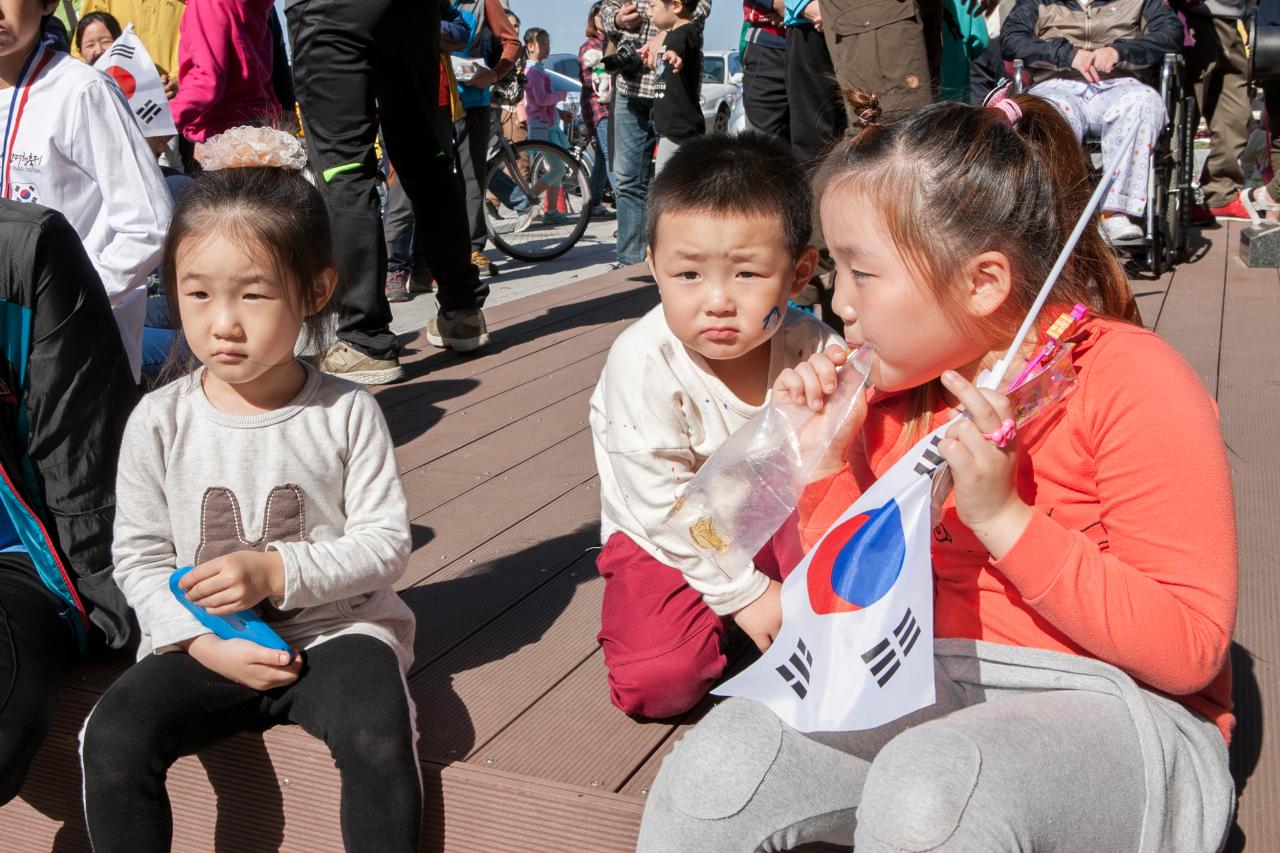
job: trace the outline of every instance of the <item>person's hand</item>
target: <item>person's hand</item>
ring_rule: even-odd
[[[172,136],[162,136],[160,137],[146,137],[147,144],[154,156],[159,157],[164,153]]]
[[[665,53],[671,53],[665,50],[665,41],[667,33],[661,30],[640,48],[639,54],[647,67],[651,69],[655,68],[660,59],[665,59]]]
[[[564,122],[572,122],[573,118],[572,112],[565,110],[559,110],[558,113],[560,119]]]
[[[300,654],[269,649],[244,639],[223,640],[212,634],[203,634],[184,644],[186,652],[208,669],[236,683],[258,691],[265,691],[285,686],[297,681],[303,662]]]
[[[806,6],[802,12],[802,16],[812,23],[817,31],[821,32],[823,27],[820,5],[818,0],[812,0]]]
[[[645,16],[639,11],[636,3],[630,1],[622,4],[615,17],[614,24],[618,29],[632,32],[640,30]]]
[[[178,82],[167,74],[161,74],[160,79],[166,99],[171,100],[178,94]]]
[[[282,596],[284,592],[284,566],[282,556],[278,552],[239,551],[201,564],[182,578],[179,585],[185,590],[190,601],[204,608],[212,615],[225,615],[251,608],[270,596]]]
[[[991,14],[998,7],[1000,0],[966,0],[970,13],[977,16],[986,16]]]
[[[471,79],[464,84],[468,86],[480,89],[486,88],[494,84],[498,78],[492,69],[487,68],[479,68]]]
[[[1086,81],[1092,83],[1099,82],[1100,76],[1093,66],[1093,61],[1094,53],[1088,50],[1078,49],[1072,60],[1072,67],[1079,72]]]
[[[1098,72],[1103,74],[1110,73],[1118,63],[1120,58],[1117,51],[1112,47],[1108,46],[1099,49],[1093,52],[1092,67]]]
[[[828,412],[827,401],[839,388],[837,369],[848,361],[850,355],[844,348],[833,345],[792,369],[784,369],[775,382],[773,392],[775,400],[788,400],[797,405],[806,406],[815,413],[803,425],[798,436],[802,454],[807,456],[814,444],[832,434],[832,425],[824,420],[825,415],[836,416],[835,411]],[[867,388],[862,388],[851,415],[831,437],[824,456],[815,468],[809,480],[816,482],[834,474],[843,467],[845,450],[853,433],[860,429],[867,415]],[[836,405],[833,409],[844,408]]]
[[[733,614],[733,619],[751,639],[762,652],[768,649],[776,637],[782,624],[781,584],[777,581],[770,579],[768,586],[762,594],[754,601]]]
[[[956,511],[959,518],[979,539],[995,559],[1002,557],[1016,542],[1030,521],[1032,511],[1017,493],[1015,478],[1018,455],[1016,441],[1011,441],[1001,449],[983,435],[1000,429],[1004,421],[1013,417],[1013,410],[1006,396],[990,389],[979,389],[952,370],[941,375],[944,387],[957,398],[970,417],[953,425],[938,446],[938,453],[949,463],[954,478]]]

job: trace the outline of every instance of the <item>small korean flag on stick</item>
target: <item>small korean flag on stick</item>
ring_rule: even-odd
[[[931,481],[942,461],[935,448],[950,423],[922,439],[847,510],[787,578],[782,588],[783,626],[774,643],[758,662],[714,691],[718,694],[747,697],[768,705],[783,721],[802,732],[857,730],[879,726],[934,703],[933,622],[930,503]]]
[[[130,24],[106,52],[95,62],[94,67],[110,76],[120,88],[145,137],[163,137],[176,135],[176,131],[159,74],[146,49]]]

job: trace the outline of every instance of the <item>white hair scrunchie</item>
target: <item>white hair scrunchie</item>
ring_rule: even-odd
[[[301,171],[306,166],[306,155],[300,140],[287,132],[266,127],[239,126],[216,135],[203,142],[195,144],[194,155],[196,160],[205,171],[231,168],[275,167]]]

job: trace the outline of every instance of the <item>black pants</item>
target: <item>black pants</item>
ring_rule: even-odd
[[[75,618],[69,607],[41,584],[34,573],[30,559],[25,553],[0,553],[0,806],[6,803],[19,793],[30,764],[47,732],[54,712],[58,687],[64,668],[77,652],[69,618]]]
[[[790,95],[790,130],[792,146],[803,163],[812,164],[825,154],[844,132],[847,119],[829,52],[823,35],[812,27],[798,26],[786,28],[786,87]]]
[[[756,43],[748,43],[743,58],[743,99],[747,119],[754,128],[786,140],[790,139],[789,107],[786,83],[786,49],[762,46]]]
[[[467,213],[470,220],[470,244],[472,251],[482,252],[488,239],[483,206],[484,200],[483,186],[490,144],[493,132],[492,108],[488,106],[466,108],[464,118],[455,125],[456,146],[461,175],[465,184]]]
[[[145,853],[170,850],[172,817],[165,785],[166,771],[177,759],[239,732],[260,730],[291,721],[327,743],[341,775],[341,830],[346,851],[416,851],[422,800],[412,727],[412,713],[394,652],[383,642],[361,635],[332,639],[309,652],[301,677],[291,685],[264,693],[231,682],[182,652],[150,655],[130,668],[101,698],[86,723],[81,746],[87,827],[96,853]]]
[[[381,230],[374,143],[379,121],[394,165],[417,216],[417,227],[424,229],[426,259],[438,283],[438,300],[444,310],[480,308],[489,291],[470,262],[469,229],[462,190],[452,172],[452,156],[441,147],[435,127],[439,55],[435,40],[422,35],[439,31],[439,4],[405,0],[296,0],[286,10],[293,47],[294,76],[313,168],[329,209],[340,275],[341,311],[337,337],[376,359],[398,355],[399,343],[389,329],[391,311],[385,297],[386,252]]]

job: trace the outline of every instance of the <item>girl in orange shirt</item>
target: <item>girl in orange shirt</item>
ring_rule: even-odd
[[[882,125],[874,97],[853,96],[864,129],[831,153],[816,176],[822,226],[838,271],[833,302],[850,344],[875,343],[874,393],[801,501],[802,538],[810,544],[919,438],[966,410],[938,447],[956,481],[933,536],[936,704],[873,730],[804,735],[782,723],[763,705],[739,698],[723,702],[686,736],[665,762],[647,800],[638,850],[779,850],[815,840],[854,846],[857,851],[1220,850],[1235,806],[1226,745],[1232,725],[1228,652],[1236,609],[1236,545],[1229,473],[1213,404],[1195,373],[1162,339],[1140,328],[1124,274],[1096,228],[1088,228],[1055,287],[1045,323],[1074,302],[1091,307],[1069,355],[1079,381],[1073,394],[1014,435],[1009,399],[972,383],[1005,352],[1091,193],[1080,148],[1064,119],[1047,102],[1024,94],[987,109],[942,102]],[[775,390],[820,411],[846,356],[834,347],[779,377]]]

